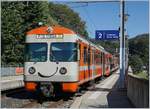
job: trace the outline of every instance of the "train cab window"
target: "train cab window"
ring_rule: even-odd
[[[25,47],[25,61],[28,62],[43,62],[47,60],[47,43],[27,43]]]
[[[50,52],[50,61],[54,62],[58,61],[65,62],[72,62],[77,61],[77,44],[76,43],[68,42],[59,42],[57,43],[51,43],[51,45],[50,49],[51,47]]]

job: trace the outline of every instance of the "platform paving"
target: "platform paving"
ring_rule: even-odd
[[[72,104],[71,108],[134,108],[134,107],[129,100],[127,96],[127,90],[121,90],[117,88],[118,81],[119,75],[118,70],[117,72],[113,74],[103,81],[96,85],[95,86],[94,88],[87,92],[83,95],[77,98],[73,104]],[[75,105],[76,104],[78,105]]]
[[[18,75],[16,76],[7,76],[1,77],[1,82],[0,80],[1,84],[1,88],[0,86],[1,90],[2,91],[18,88],[23,87],[24,87],[23,76],[24,75]]]

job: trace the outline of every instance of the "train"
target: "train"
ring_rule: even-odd
[[[84,38],[72,30],[68,28],[61,26],[41,26],[27,32],[26,37],[25,45],[25,49],[24,78],[25,86],[26,90],[34,92],[35,91],[40,90],[44,96],[48,97],[50,96],[54,96],[57,91],[61,92],[70,93],[76,93],[81,86],[88,82],[100,77],[105,76],[109,76],[113,70],[117,69],[118,64],[117,57],[114,56],[110,53],[105,50],[102,46],[98,46],[93,43],[90,41]]]

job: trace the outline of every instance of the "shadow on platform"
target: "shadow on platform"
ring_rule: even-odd
[[[107,96],[108,103],[108,107],[113,108],[135,108],[135,107],[130,101],[127,96],[127,89],[123,89],[121,90],[117,88],[118,84],[118,80],[115,85],[114,85],[112,89]]]
[[[96,88],[92,90],[89,91],[104,91],[109,92],[106,97],[107,97],[107,104],[103,105],[99,105],[101,104],[94,106],[93,105],[89,107],[94,108],[135,108],[135,107],[130,101],[127,96],[127,90],[125,89],[121,90],[117,88],[118,82],[118,80],[113,87],[112,89],[106,88]]]

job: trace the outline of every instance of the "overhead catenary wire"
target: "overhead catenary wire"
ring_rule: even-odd
[[[86,3],[79,3],[77,4],[81,4],[77,6],[71,6],[69,5],[71,9],[72,8],[82,8],[83,9],[82,12],[84,12],[83,15],[86,20],[87,18],[87,22],[92,22],[92,26],[91,26],[88,28],[87,29],[90,34],[94,34],[93,33],[89,28],[91,27],[91,29],[95,30],[95,25],[93,25],[93,21],[92,20],[89,16],[90,16],[87,10],[86,9],[87,5],[88,7],[88,2],[84,2]],[[70,3],[67,2],[66,4],[72,4],[72,1],[71,3],[69,2]],[[80,5],[82,4],[84,4],[84,5]],[[95,23],[94,22],[94,24],[95,24]],[[87,26],[87,25],[86,24],[86,26]]]
[[[75,6],[70,6],[70,8],[80,8],[85,7],[89,4],[85,3],[82,3],[82,4]]]
[[[95,24],[88,11],[86,8],[86,6],[84,9],[87,15],[90,20],[90,21],[93,25],[95,30],[96,26]]]
[[[121,0],[64,0],[62,1],[68,3],[66,4],[75,3],[96,3],[109,2],[119,2]],[[56,1],[57,1],[58,0],[56,0]]]
[[[93,21],[93,20],[90,15],[87,9],[85,8],[87,7],[83,7],[83,10],[86,16],[85,17],[91,25],[90,28],[91,26],[92,30],[95,30],[96,28],[96,26],[94,22]],[[91,32],[91,30],[89,30],[90,34],[94,34],[95,33]]]

